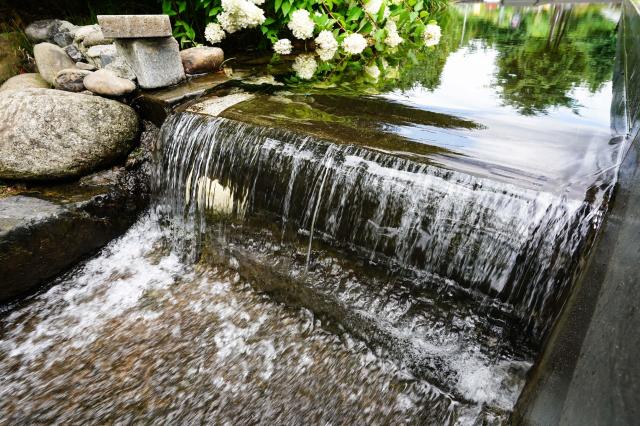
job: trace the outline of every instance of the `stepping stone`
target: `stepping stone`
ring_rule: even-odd
[[[187,74],[198,74],[216,71],[220,66],[224,60],[224,54],[222,49],[215,47],[200,46],[187,49],[180,52],[182,63]]]
[[[141,38],[168,37],[172,36],[172,30],[170,20],[168,15],[100,15],[96,17],[105,37],[117,39],[126,38]]]
[[[84,80],[84,85],[87,89],[96,94],[106,96],[122,96],[134,91],[136,87],[135,83],[127,79],[118,77],[114,72],[104,69],[89,74]]]
[[[185,75],[179,50],[178,42],[172,36],[162,38],[134,39],[116,39],[115,44],[118,52],[132,68],[138,80],[140,87],[144,89],[149,89],[169,86],[180,82],[185,79]]]

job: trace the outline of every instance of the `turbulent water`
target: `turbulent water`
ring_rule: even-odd
[[[269,424],[332,423],[469,423],[480,417],[489,421],[505,420],[504,409],[509,409],[522,381],[514,380],[510,369],[522,371],[526,364],[505,361],[491,362],[478,351],[460,352],[454,340],[440,346],[452,354],[462,374],[456,388],[466,396],[462,401],[428,383],[347,333],[329,332],[309,310],[288,308],[256,292],[236,271],[182,262],[182,256],[169,248],[170,240],[154,215],[147,215],[122,238],[109,245],[99,255],[59,279],[51,289],[35,297],[25,308],[15,310],[0,321],[0,424],[47,422],[59,424],[118,423],[190,424],[197,423]],[[477,319],[470,317],[457,320],[459,330],[472,330]]]

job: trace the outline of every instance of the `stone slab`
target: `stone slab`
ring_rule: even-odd
[[[185,75],[180,55],[178,42],[172,36],[162,38],[132,39],[116,39],[115,44],[118,52],[131,67],[137,77],[139,86],[144,89],[151,89],[169,86],[179,83],[185,79]]]
[[[97,18],[100,26],[105,37],[117,39],[128,38],[139,38],[168,37],[172,36],[172,30],[170,20],[168,15],[98,15]]]

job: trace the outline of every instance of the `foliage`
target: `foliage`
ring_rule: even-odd
[[[211,44],[219,43],[225,36],[246,28],[259,30],[262,37],[261,47],[273,47],[277,62],[282,55],[288,55],[295,51],[306,54],[297,58],[294,64],[298,79],[309,79],[314,77],[341,74],[347,71],[369,71],[369,77],[375,79],[382,67],[398,65],[402,57],[418,64],[420,53],[439,42],[441,33],[431,13],[444,6],[446,0],[225,0],[162,0],[163,12],[173,17],[175,34],[182,46],[195,45],[202,42],[205,35]]]

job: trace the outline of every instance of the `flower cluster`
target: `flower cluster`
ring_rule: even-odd
[[[253,28],[262,24],[265,20],[264,11],[249,0],[222,0],[222,12],[217,17],[219,23],[224,30],[229,33],[233,33],[241,29],[248,28]]]
[[[361,34],[357,33],[353,33],[345,37],[342,43],[342,48],[348,53],[354,55],[359,54],[363,52],[367,45],[367,41]]]
[[[218,23],[210,23],[206,26],[204,35],[206,40],[211,44],[215,44],[219,43],[223,39],[224,39],[226,35],[224,31]]]
[[[303,9],[292,12],[291,19],[288,24],[288,27],[296,38],[304,40],[312,37],[314,31],[315,25],[308,11]]]
[[[425,29],[423,36],[424,41],[425,45],[429,47],[437,45],[439,43],[441,36],[441,28],[436,24],[428,24]]]
[[[404,41],[403,40],[398,33],[396,24],[393,20],[388,20],[386,24],[385,29],[387,35],[385,39],[384,38],[384,43],[390,47],[394,48]]]
[[[335,55],[338,49],[338,43],[334,36],[332,32],[327,30],[322,30],[318,36],[315,40],[316,46],[316,52],[322,61],[328,61],[332,59]]]
[[[273,50],[277,53],[282,55],[286,55],[291,53],[292,49],[292,45],[290,40],[288,39],[279,39],[273,46]]]
[[[312,54],[302,54],[297,56],[292,67],[294,71],[295,71],[299,78],[308,80],[312,78],[317,68],[317,62]]]

